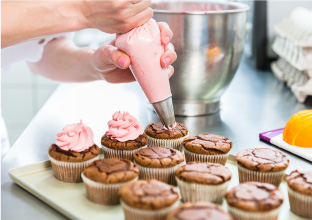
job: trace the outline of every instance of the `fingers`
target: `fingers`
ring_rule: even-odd
[[[172,43],[169,43],[165,48],[165,50],[161,57],[161,66],[162,68],[166,68],[174,62],[176,61],[177,57],[177,55],[174,49],[174,47]]]
[[[126,32],[130,30],[146,23],[149,19],[153,17],[153,10],[150,8],[145,9],[145,10],[138,13],[134,16],[132,17],[128,20],[126,29],[128,29],[124,32]]]
[[[171,40],[173,36],[173,32],[171,30],[169,26],[166,22],[158,22],[158,24],[161,34],[161,41],[162,45],[166,46],[167,45],[168,45]]]
[[[140,12],[145,10],[150,6],[151,2],[150,0],[139,0],[141,1],[135,0],[137,1],[133,1],[131,4],[131,8],[130,8],[132,13],[134,14],[132,15],[135,15]]]
[[[111,69],[113,69],[117,67],[122,69],[126,69],[129,67],[130,63],[130,57],[126,54],[115,47],[111,45],[102,45],[95,53],[94,64],[98,71],[107,71]]]
[[[172,78],[171,77],[174,73],[174,67],[170,65],[167,69],[168,71],[168,78]]]
[[[125,83],[134,82],[135,80],[135,79],[129,68],[125,70],[117,68],[109,72],[106,72],[102,74],[104,79],[108,82],[111,83]]]

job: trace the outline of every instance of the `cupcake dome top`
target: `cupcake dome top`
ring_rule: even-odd
[[[176,123],[176,125],[173,130],[169,130],[165,128],[161,122],[157,122],[155,123],[149,124],[145,129],[145,133],[149,136],[153,138],[160,139],[176,139],[184,137],[188,134],[188,131],[184,124],[178,123]]]
[[[235,158],[238,164],[246,168],[262,172],[276,172],[281,171],[287,168],[289,164],[289,160],[287,156],[283,153],[279,151],[267,148],[255,148],[251,149],[246,149],[238,153]]]
[[[278,188],[271,184],[266,183],[252,182],[248,182],[239,185],[233,188],[226,193],[225,197],[229,205],[236,208],[246,211],[253,212],[257,212],[270,211],[275,209],[281,206],[283,202],[283,197],[282,193]]]
[[[163,147],[151,147],[149,148],[143,148],[136,152],[135,151],[134,158],[135,162],[140,165],[145,167],[158,168],[163,168],[172,167],[183,162],[184,160],[184,155],[179,151],[171,148]]]
[[[233,144],[232,145],[232,141],[228,138],[223,137],[223,136],[205,133],[198,135],[190,136],[184,139],[183,144],[183,145],[188,151],[199,154],[216,155],[224,154],[228,153],[231,149]]]
[[[215,185],[221,184],[231,179],[232,175],[228,168],[220,164],[214,163],[191,162],[190,162],[180,167],[176,170],[176,175],[180,180],[191,183],[193,183]]]
[[[296,170],[292,172],[291,173],[286,179],[287,182],[289,187],[293,190],[300,193],[312,196],[312,170],[300,171]]]
[[[229,213],[225,211],[219,206],[215,204],[207,202],[200,201],[198,202],[186,203],[171,211],[168,215],[167,220],[191,220],[189,219],[198,220],[206,219],[213,220],[232,220],[232,218]]]
[[[109,184],[126,182],[135,179],[139,174],[139,170],[137,166],[132,162],[128,160],[124,159],[121,160],[116,158],[108,158],[110,159],[105,159],[97,160],[93,162],[84,169],[83,174],[88,178],[96,182],[104,183]]]
[[[175,203],[179,199],[179,195],[176,189],[171,185],[155,180],[151,180],[148,179],[144,180],[139,180],[130,182],[124,185],[120,188],[119,193],[123,202],[132,207],[141,209],[152,210],[156,210],[165,208],[169,207]]]

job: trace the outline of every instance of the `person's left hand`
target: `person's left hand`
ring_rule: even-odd
[[[92,57],[93,66],[95,70],[96,74],[99,74],[99,78],[103,79],[111,83],[124,83],[136,81],[129,68],[131,62],[130,57],[122,51],[118,50],[115,46],[115,40],[110,43],[102,46],[96,50]],[[172,76],[174,72],[174,68],[170,65],[177,59],[177,56],[173,46],[170,42],[172,38],[173,34],[170,28],[167,23],[163,22],[158,22],[161,34],[161,42],[165,49],[165,50],[161,57],[160,63],[162,68],[166,68],[168,71],[168,77]]]

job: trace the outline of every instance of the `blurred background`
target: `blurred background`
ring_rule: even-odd
[[[13,65],[9,71],[1,76],[1,85],[2,91],[1,95],[2,105],[2,114],[6,122],[7,127],[11,144],[13,144],[35,115],[40,109],[59,84],[58,82],[52,81],[31,73],[24,61]],[[270,62],[276,60],[278,56],[272,48],[272,45],[276,38],[276,31],[274,27],[286,17],[288,17],[296,7],[303,7],[311,11],[312,7],[312,1],[235,1],[245,3],[249,5],[250,9],[248,13],[247,34],[243,62],[250,62],[256,68],[262,70],[270,69]],[[95,48],[114,39],[114,35],[108,34],[92,29],[87,29],[75,33],[74,42],[79,46],[89,46]],[[151,1],[155,3],[160,1]]]

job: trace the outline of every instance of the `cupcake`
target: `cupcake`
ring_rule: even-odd
[[[283,198],[282,193],[277,187],[271,184],[265,183],[252,182],[249,182],[238,185],[226,193],[225,197],[227,202],[228,208],[229,213],[233,216],[235,220],[277,220],[280,209],[283,202]]]
[[[93,162],[85,168],[82,174],[82,178],[86,189],[87,197],[89,200],[95,203],[107,205],[114,205],[119,203],[118,191],[120,187],[129,182],[138,179],[139,171],[138,167],[134,163],[129,160],[123,159],[122,160],[115,158],[110,158],[106,159],[97,160]]]
[[[67,182],[82,182],[81,173],[88,164],[97,159],[99,159],[100,150],[98,146],[93,142],[93,134],[92,130],[81,122],[80,123],[68,125],[64,128],[62,132],[57,134],[57,139],[56,143],[51,145],[49,149],[49,157],[55,177],[59,180]]]
[[[176,189],[172,186],[157,180],[139,180],[137,181],[131,182],[121,187],[119,191],[119,194],[121,198],[121,203],[124,213],[126,220],[164,220],[169,212],[176,207],[177,207],[178,203],[179,195]]]
[[[190,136],[184,139],[183,144],[185,154],[186,162],[197,161],[214,163],[218,163],[224,165],[225,165],[229,155],[229,151],[230,151],[233,145],[229,138],[225,138],[221,136],[212,134],[205,133],[200,135]]]
[[[148,140],[147,136],[144,133],[142,123],[138,122],[136,118],[127,112],[123,113],[117,112],[112,116],[112,120],[108,122],[109,129],[101,139],[101,142],[104,155],[105,158],[117,158],[124,159],[133,160],[133,154],[138,150],[147,146]]]
[[[288,192],[291,211],[296,214],[303,217],[307,218],[312,219],[312,170],[300,171],[296,170],[292,172],[291,173],[286,179],[288,186]]]
[[[134,162],[138,165],[140,172],[140,179],[156,179],[165,182],[169,184],[176,185],[175,174],[176,169],[183,164],[184,160],[184,155],[179,151],[171,148],[161,147],[152,147],[146,148],[141,149],[134,154]]]
[[[204,201],[216,203],[221,204],[223,201],[223,197],[226,192],[231,179],[232,175],[228,168],[216,163],[189,162],[185,165],[180,167],[176,170],[176,177],[177,181],[180,191],[183,202],[187,202]]]
[[[251,149],[246,149],[238,153],[235,158],[237,162],[240,183],[252,181],[258,182],[269,183],[276,185],[274,186],[279,186],[283,179],[285,171],[289,164],[289,160],[285,154],[279,151],[271,149],[265,148],[255,148]]]
[[[184,139],[188,135],[188,131],[184,124],[178,123],[176,123],[176,124],[172,130],[169,130],[165,128],[161,122],[157,122],[148,125],[145,130],[145,132],[148,138],[148,147],[158,146],[162,146],[172,148],[177,150],[182,151],[182,143]]]
[[[212,203],[207,202],[199,201],[200,202],[186,203],[173,210],[168,214],[167,219],[168,220],[205,220],[203,219],[212,220],[233,220],[233,219],[230,214],[225,211],[219,206]]]

